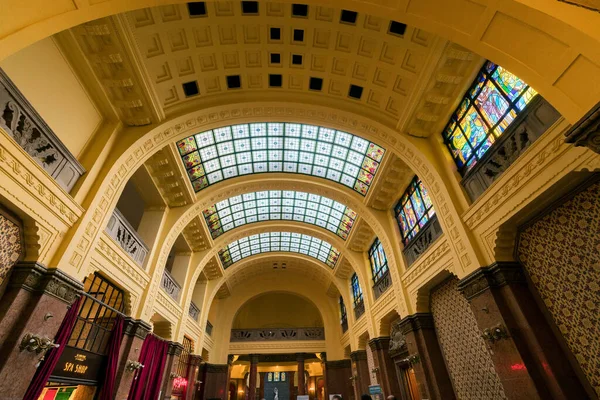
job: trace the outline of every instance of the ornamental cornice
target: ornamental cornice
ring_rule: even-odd
[[[378,299],[374,303],[371,308],[371,314],[374,316],[380,316],[381,312],[385,309],[389,307],[394,308],[394,303],[396,298],[395,294],[396,294],[394,290],[388,288],[387,292]]]
[[[516,284],[527,285],[526,277],[523,267],[517,262],[497,262],[487,267],[480,268],[459,281],[458,289],[469,301],[489,289],[496,288],[511,284]]]
[[[123,273],[143,288],[147,286],[150,280],[150,278],[146,272],[140,269],[140,268],[112,239],[104,231],[96,248],[97,253],[110,262]],[[101,261],[103,260],[95,260],[96,265],[100,271],[106,271],[106,264]]]
[[[159,289],[158,293],[156,297],[157,303],[163,306],[167,310],[175,317],[175,321],[179,321],[182,316],[182,312],[181,307],[165,293]]]
[[[151,325],[146,322],[142,320],[136,319],[129,317],[125,317],[124,326],[123,330],[125,335],[130,336],[134,336],[139,338],[143,340],[152,329]]]
[[[54,297],[70,305],[78,297],[81,290],[83,290],[83,284],[79,281],[71,277],[58,269],[49,269],[39,262],[20,261],[13,267],[8,285],[8,287],[17,288],[36,293],[43,293]]]
[[[177,342],[172,342],[169,342],[167,353],[168,355],[179,356],[180,356],[184,348],[184,346]]]
[[[405,335],[411,332],[423,329],[434,329],[434,322],[433,317],[431,313],[416,313],[403,318],[398,324],[398,325],[403,335]]]
[[[325,351],[326,347],[326,341],[286,341],[284,342],[254,342],[242,343],[234,342],[229,344],[229,352],[232,353],[238,352],[243,353],[258,353],[266,351],[305,352],[318,352]]]

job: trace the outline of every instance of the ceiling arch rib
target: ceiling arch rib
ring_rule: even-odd
[[[285,190],[270,190],[241,194],[221,201],[203,210],[203,215],[210,233],[213,239],[232,229],[249,224],[262,221],[285,220],[312,224],[328,230],[336,234],[344,240],[348,237],[357,217],[357,213],[345,205],[341,203],[323,196],[305,192]]]
[[[254,173],[281,172],[316,176],[340,183],[365,196],[376,174],[385,152],[384,148],[370,141],[343,131],[319,126],[295,123],[271,122],[233,125],[205,131],[178,141],[177,145],[189,177],[196,192],[220,181]]]

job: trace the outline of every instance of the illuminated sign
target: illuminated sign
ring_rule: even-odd
[[[173,389],[176,390],[183,390],[183,388],[187,386],[188,383],[186,378],[180,377],[178,377],[173,380]]]
[[[107,357],[69,346],[65,346],[64,350],[51,375],[51,381],[66,383],[97,385],[100,374],[106,358]]]

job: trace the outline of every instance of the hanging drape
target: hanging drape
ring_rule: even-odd
[[[67,344],[77,320],[78,313],[81,302],[81,297],[78,297],[72,304],[68,310],[59,328],[54,340],[54,343],[60,346],[52,349],[47,352],[43,361],[37,369],[30,385],[24,396],[23,400],[37,400],[55,367]]]
[[[128,396],[128,400],[154,400],[158,399],[162,381],[162,376],[164,372],[167,356],[168,343],[149,333],[146,337],[143,343],[138,360],[144,367],[136,371],[133,383]]]
[[[123,333],[124,319],[122,315],[117,315],[111,334],[107,348],[108,353],[108,357],[104,376],[105,378],[98,400],[113,400],[113,395],[120,352],[120,349],[123,338]]]

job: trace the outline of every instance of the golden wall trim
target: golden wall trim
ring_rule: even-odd
[[[155,311],[162,315],[172,323],[172,327],[173,333],[180,322],[181,322],[183,313],[180,307],[160,288],[156,296]]]
[[[402,276],[402,283],[407,287],[411,285],[426,272],[430,270],[434,264],[436,264],[439,260],[450,252],[450,247],[446,235],[442,234],[433,245],[428,248],[425,254],[422,255]]]
[[[104,231],[96,248],[96,252],[117,269],[110,272],[114,273],[117,271],[128,277],[136,283],[142,288],[145,288],[150,280],[150,277],[147,272],[140,268],[122,248]],[[103,269],[107,267],[105,263],[99,263]]]
[[[229,344],[229,353],[236,354],[246,354],[259,353],[270,354],[283,353],[306,352],[310,353],[327,351],[326,341],[283,341],[261,342],[251,342],[245,343],[233,342]]]

